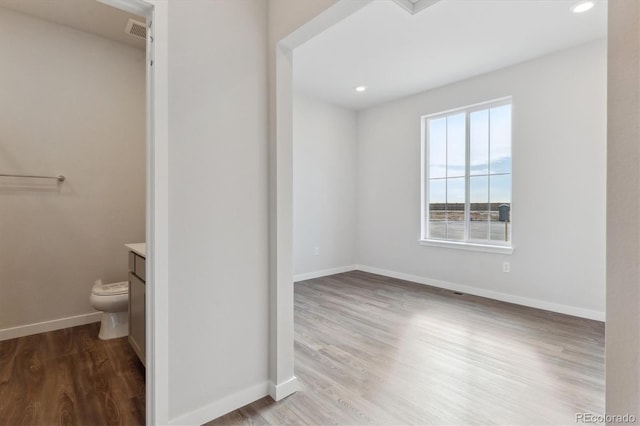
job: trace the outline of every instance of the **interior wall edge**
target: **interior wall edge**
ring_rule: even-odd
[[[606,391],[605,412],[610,415],[625,414],[640,417],[640,265],[640,177],[639,169],[640,149],[640,2],[632,0],[608,1],[608,26],[609,30],[608,49],[607,123],[606,228],[606,309],[607,315],[605,331],[605,387]]]

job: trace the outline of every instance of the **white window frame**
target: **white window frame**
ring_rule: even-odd
[[[509,242],[481,240],[472,240],[469,235],[470,207],[470,149],[469,118],[471,113],[478,111],[511,104],[511,156],[513,160],[513,99],[509,96],[436,113],[422,116],[421,122],[421,230],[419,244],[426,246],[461,249],[501,254],[512,254],[514,250],[513,241],[513,223],[511,219],[511,237]],[[427,123],[431,120],[445,117],[465,112],[465,150],[466,154],[465,169],[465,240],[432,239],[427,237],[428,233],[429,206],[427,202],[429,198],[429,139]],[[510,216],[513,217],[513,162],[512,160],[511,181],[511,192],[510,196],[511,202]]]

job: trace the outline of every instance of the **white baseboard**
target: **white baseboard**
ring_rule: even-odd
[[[268,395],[269,382],[263,382],[224,397],[220,399],[188,413],[184,414],[169,421],[169,425],[201,425],[208,422],[255,401]]]
[[[300,385],[298,380],[295,376],[290,379],[278,385],[276,385],[272,382],[269,383],[269,394],[274,401],[278,401],[296,392],[300,389]]]
[[[298,282],[311,279],[322,277],[330,275],[352,271],[357,269],[357,265],[349,265],[317,271],[306,273],[298,274],[293,277],[294,282]]]
[[[488,298],[529,307],[546,310],[578,317],[600,321],[605,321],[605,312],[591,310],[573,306],[566,305],[499,292],[433,279],[392,271],[377,268],[364,265],[357,265],[357,270],[427,285],[459,292]]]
[[[13,327],[0,330],[0,341],[37,334],[87,324],[101,321],[101,312],[91,313],[41,322]]]

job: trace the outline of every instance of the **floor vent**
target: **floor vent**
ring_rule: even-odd
[[[146,39],[146,24],[132,19],[129,19],[125,29],[125,33],[132,36],[143,40]]]

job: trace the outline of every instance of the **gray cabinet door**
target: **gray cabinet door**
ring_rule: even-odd
[[[129,341],[143,364],[146,366],[145,355],[145,283],[132,273],[129,273]]]

